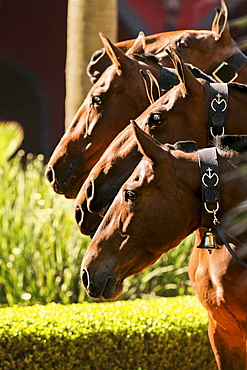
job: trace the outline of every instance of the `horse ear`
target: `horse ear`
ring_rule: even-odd
[[[225,39],[229,40],[231,38],[230,34],[230,30],[228,20],[228,9],[226,4],[224,0],[221,0],[221,11],[217,10],[217,13],[214,20],[212,24],[211,30],[215,33],[215,37],[214,37],[216,41],[220,40]]]
[[[183,91],[184,96],[188,90],[188,92],[198,94],[198,93],[201,88],[201,84],[194,76],[187,66],[173,48],[169,46],[166,50],[166,51],[170,57],[173,63],[177,73],[179,81],[182,85]]]
[[[166,156],[166,150],[162,148],[161,144],[155,139],[149,135],[144,132],[136,123],[136,122],[131,120],[131,124],[138,144],[139,149],[143,155],[147,157],[153,161],[151,162],[158,163],[164,160],[164,156]]]
[[[101,33],[99,33],[100,36],[105,48],[106,52],[109,57],[111,61],[118,69],[122,69],[122,68],[126,62],[126,60],[129,60],[129,58],[125,55],[123,51],[112,43],[106,36]]]
[[[215,10],[216,12],[213,22],[212,21],[211,31],[216,32],[215,30],[218,28],[218,20],[220,12],[220,11],[217,7]]]
[[[145,52],[146,42],[145,38],[145,34],[141,31],[140,31],[138,36],[134,42],[134,43],[126,53],[126,55],[137,54],[144,54]]]

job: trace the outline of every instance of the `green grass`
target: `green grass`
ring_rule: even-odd
[[[90,239],[81,235],[78,230],[73,217],[73,203],[53,193],[44,175],[43,156],[34,157],[28,156],[25,172],[23,169],[20,154],[0,168],[1,187],[0,198],[0,220],[1,226],[0,245],[1,249],[0,264],[0,303],[15,304],[21,302],[36,303],[34,302],[47,303],[53,301],[67,303],[77,302],[79,296],[85,294],[79,282],[79,275],[81,260]]]

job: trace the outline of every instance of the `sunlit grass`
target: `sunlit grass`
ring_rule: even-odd
[[[73,203],[54,193],[51,189],[44,175],[43,155],[33,159],[31,154],[27,156],[27,162],[24,171],[21,161],[21,153],[0,167],[1,186],[0,199],[0,214],[1,230],[0,241],[1,245],[0,266],[0,303],[12,304],[27,301],[31,303],[37,302],[46,303],[53,301],[67,303],[77,302],[80,295],[84,296],[84,292],[79,282],[79,275],[81,260],[90,239],[80,234],[75,223],[73,215]]]

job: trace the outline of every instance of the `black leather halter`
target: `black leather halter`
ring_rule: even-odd
[[[245,54],[241,52],[239,48],[237,48],[236,52],[229,58],[225,61],[220,64],[212,73],[213,77],[219,82],[232,82],[238,77],[238,73],[241,69],[247,62],[247,58]]]
[[[202,213],[201,226],[209,229],[216,230],[223,243],[224,243],[230,253],[235,259],[239,263],[244,267],[247,268],[247,264],[238,257],[232,249],[229,244],[226,236],[220,225],[220,220],[219,222],[218,216],[220,208],[220,180],[218,166],[217,154],[217,150],[214,146],[213,148],[198,149],[199,164],[201,176],[202,209]]]

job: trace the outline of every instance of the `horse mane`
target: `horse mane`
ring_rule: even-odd
[[[153,54],[140,54],[134,53],[130,55],[135,58],[137,60],[145,62],[149,62],[149,61],[154,63],[158,65],[159,65],[159,61],[157,57]]]
[[[240,153],[242,153],[247,152],[247,135],[224,135],[222,136],[217,136],[215,139],[215,145],[217,149],[224,151],[234,151]]]
[[[191,64],[187,63],[185,63],[188,68],[192,73],[194,76],[194,77],[203,79],[210,83],[213,83],[217,81],[213,78],[214,77],[208,75],[202,71],[198,68]],[[162,68],[162,66],[160,63],[158,58],[153,54],[141,54],[133,53],[132,56],[133,57],[137,60],[145,62],[149,62],[149,61],[161,66]]]
[[[225,152],[228,151],[233,151],[239,153],[243,153],[247,152],[247,135],[223,135],[221,136],[217,136],[214,140],[214,144],[218,150],[221,150]],[[179,141],[174,144],[165,144],[161,146],[164,147],[171,149],[169,150],[180,150],[187,153],[191,153],[197,151],[198,149],[196,143],[193,141]]]
[[[195,141],[179,141],[174,144],[165,144],[161,146],[164,147],[171,149],[169,150],[180,150],[187,153],[191,153],[197,151],[198,149]]]
[[[233,82],[231,83],[229,83],[228,86],[230,88],[232,88],[240,92],[240,93],[247,94],[247,85],[241,83]]]
[[[214,83],[217,81],[211,76],[210,76],[202,71],[198,68],[191,64],[185,63],[188,68],[192,73],[194,76],[194,77],[203,79],[210,83]]]

